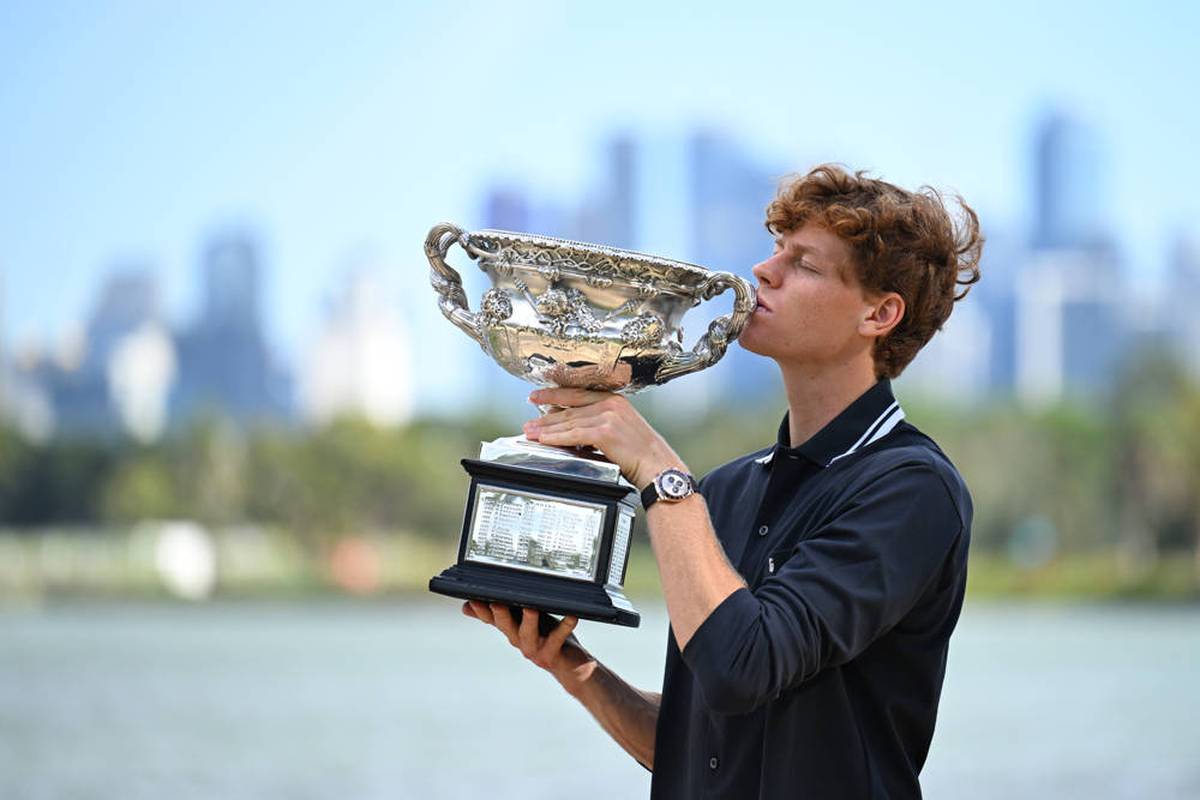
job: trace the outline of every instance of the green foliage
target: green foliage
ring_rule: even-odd
[[[174,515],[178,507],[178,503],[170,471],[159,455],[155,453],[147,453],[118,464],[108,478],[102,490],[102,512],[104,520],[115,523],[134,523],[147,518],[166,518]]]
[[[401,428],[378,428],[361,419],[344,418],[317,429],[261,428],[245,432],[218,418],[207,418],[151,447],[89,438],[30,443],[10,430],[0,429],[0,524],[20,529],[61,524],[125,524],[148,518],[188,518],[216,528],[250,522],[288,533],[311,554],[321,553],[335,538],[348,534],[390,536],[395,530],[426,537],[435,550],[457,541],[468,480],[458,462],[477,453],[479,442],[514,433],[514,425],[481,415],[473,418],[423,419]],[[909,419],[938,442],[964,474],[974,499],[973,551],[990,564],[1007,564],[1016,574],[988,566],[981,574],[993,585],[1021,584],[1020,575],[1062,575],[1061,558],[1102,554],[1125,587],[1163,574],[1157,563],[1186,564],[1200,577],[1200,388],[1169,360],[1149,352],[1129,361],[1105,404],[1066,403],[1032,412],[1007,402],[965,409],[924,404],[905,398]],[[785,406],[782,396],[767,407],[724,408],[697,420],[652,412],[652,404],[638,403],[697,474],[772,442]]]
[[[403,429],[380,429],[358,419],[344,419],[304,436],[277,433],[255,437],[248,448],[248,512],[252,518],[278,521],[314,544],[334,535],[353,531],[402,528],[456,535],[467,483],[458,459],[477,451],[478,440],[472,441],[469,430],[433,423],[419,423]]]
[[[86,522],[101,519],[102,495],[105,480],[120,458],[119,453],[109,445],[95,440],[67,440],[38,445],[25,441],[9,429],[0,432],[0,523],[22,526],[44,524],[48,522]]]

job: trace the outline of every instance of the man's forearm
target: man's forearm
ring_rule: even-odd
[[[649,536],[658,567],[669,616],[678,647],[682,651],[703,622],[722,601],[746,584],[741,576],[730,564],[715,534],[704,498],[697,493],[678,503],[658,502],[647,513]]]
[[[641,691],[630,685],[598,661],[593,660],[589,665],[591,671],[589,676],[570,692],[593,716],[607,733],[631,756],[648,769],[653,770],[655,734],[661,698],[659,694]]]

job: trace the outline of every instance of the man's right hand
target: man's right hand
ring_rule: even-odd
[[[573,633],[579,618],[568,616],[555,624],[545,636],[539,629],[539,611],[532,609],[521,609],[520,623],[515,620],[509,605],[470,600],[462,606],[463,613],[499,629],[513,645],[528,659],[554,676],[567,692],[576,696],[595,670],[598,663],[579,643]]]

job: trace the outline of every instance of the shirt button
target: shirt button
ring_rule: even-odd
[[[717,756],[712,756],[709,760],[708,765],[711,770],[717,770],[719,763]]]
[[[769,526],[764,524],[759,527],[757,532],[759,536],[766,536],[769,531]]]

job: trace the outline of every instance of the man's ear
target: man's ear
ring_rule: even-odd
[[[904,300],[898,293],[890,292],[871,299],[871,304],[867,307],[867,312],[859,326],[859,333],[865,336],[876,338],[882,338],[891,332],[900,322],[903,318],[906,308]]]

